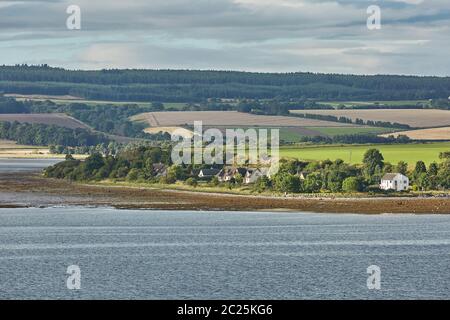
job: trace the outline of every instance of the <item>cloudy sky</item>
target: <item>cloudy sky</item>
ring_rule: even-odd
[[[0,64],[14,64],[18,63],[39,64],[43,63],[75,69],[124,68],[144,68],[209,69],[282,72],[302,71],[367,74],[409,74],[450,76],[450,0],[444,0],[80,0],[0,0]],[[66,29],[67,7],[73,3],[81,8],[81,30],[70,30]],[[368,17],[367,8],[374,4],[381,6],[382,30],[368,30],[366,23]]]

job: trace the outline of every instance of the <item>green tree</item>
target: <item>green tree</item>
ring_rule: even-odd
[[[438,173],[439,167],[437,163],[435,162],[434,162],[429,165],[428,173],[433,176],[437,175]]]
[[[425,163],[422,161],[418,161],[416,164],[415,168],[413,172],[413,178],[416,183],[420,176],[428,171],[427,170]]]
[[[374,175],[383,169],[384,165],[384,158],[378,149],[368,149],[364,155],[363,160],[363,170],[365,178],[371,183],[378,183],[379,175],[380,174]]]
[[[262,177],[258,179],[254,185],[254,189],[258,192],[260,193],[270,189],[271,185],[270,179],[268,177],[264,176],[262,176]]]
[[[322,187],[322,178],[320,174],[321,173],[310,173],[306,178],[303,183],[304,191],[310,193],[316,193],[320,191]]]
[[[234,177],[235,184],[238,185],[242,185],[243,181],[243,178],[241,174],[237,173]]]
[[[362,185],[360,179],[359,179],[356,177],[349,177],[345,179],[342,184],[342,189],[343,191],[351,193],[352,192],[356,192],[361,191],[362,188],[361,187]]]
[[[395,169],[395,171],[404,175],[406,175],[408,171],[408,165],[407,163],[403,161],[399,161]]]
[[[127,175],[126,179],[129,181],[134,181],[138,180],[138,178],[140,174],[140,170],[135,168],[134,168],[132,169],[131,169]]]
[[[276,191],[287,193],[296,193],[300,192],[301,182],[299,178],[299,177],[289,174],[284,173],[280,173],[275,176],[274,181],[274,186]]]

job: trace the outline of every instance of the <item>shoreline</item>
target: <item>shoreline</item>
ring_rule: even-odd
[[[40,174],[32,173],[5,173],[0,175],[0,208],[12,208],[69,206],[111,207],[119,209],[184,210],[203,211],[271,211],[324,213],[387,214],[450,214],[450,197],[371,197],[282,197],[263,195],[253,195],[195,191],[158,188],[151,187],[77,183],[61,180],[44,178]]]

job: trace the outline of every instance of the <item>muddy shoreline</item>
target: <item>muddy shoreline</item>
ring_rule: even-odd
[[[62,180],[46,179],[36,173],[1,173],[0,178],[0,208],[40,207],[61,206],[102,206],[123,209],[185,210],[226,211],[286,211],[328,213],[347,213],[380,214],[385,213],[450,214],[450,198],[446,197],[440,198],[283,198],[245,195],[215,194],[196,192],[118,186],[112,187],[107,186],[78,184]]]

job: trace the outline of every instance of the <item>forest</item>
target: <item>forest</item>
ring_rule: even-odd
[[[43,146],[52,145],[57,145],[74,147],[81,146],[93,146],[101,144],[109,143],[110,141],[105,135],[88,131],[88,130],[79,128],[75,129],[71,129],[53,125],[21,123],[16,121],[14,122],[0,122],[0,139],[15,140],[18,144],[27,145]]]
[[[96,130],[104,133],[127,137],[147,139],[150,140],[170,140],[170,135],[166,134],[149,134],[142,131],[146,128],[146,124],[130,121],[129,117],[140,113],[160,110],[158,104],[154,104],[146,107],[133,104],[126,104],[118,106],[106,105],[98,105],[90,106],[83,103],[57,104],[51,101],[17,101],[12,98],[4,97],[0,96],[0,114],[21,113],[64,113],[73,117],[81,121]]]
[[[241,99],[310,99],[343,101],[348,100],[408,100],[431,99],[447,99],[449,95],[450,77],[420,77],[416,76],[323,74],[298,72],[294,73],[260,73],[225,71],[165,70],[142,70],[132,69],[120,70],[116,69],[95,71],[67,70],[46,65],[37,66],[18,65],[14,66],[0,66],[0,92],[23,94],[68,95],[89,99],[125,101],[197,102],[212,98]]]

